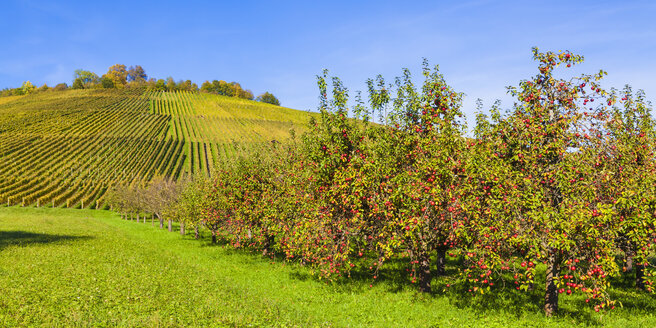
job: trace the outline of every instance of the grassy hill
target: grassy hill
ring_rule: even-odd
[[[46,92],[25,96],[0,98],[0,204],[7,205],[96,208],[104,206],[103,197],[110,186],[119,183],[145,183],[158,174],[176,179],[184,175],[209,174],[213,163],[231,157],[237,149],[256,143],[288,139],[290,129],[302,130],[312,114],[300,111],[242,99],[200,93],[146,91],[142,89],[119,90],[72,90],[60,92]]]

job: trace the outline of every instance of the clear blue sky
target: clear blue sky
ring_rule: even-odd
[[[25,79],[37,84],[71,83],[73,70],[83,68],[103,75],[112,64],[142,65],[149,76],[160,78],[190,79],[195,82],[215,79],[239,82],[257,94],[268,90],[278,96],[284,106],[303,110],[316,108],[318,93],[314,77],[325,67],[341,78],[351,90],[364,89],[364,81],[380,72],[390,80],[408,66],[418,77],[422,58],[426,56],[432,64],[439,64],[449,83],[466,94],[465,111],[471,122],[476,98],[482,98],[488,107],[497,98],[503,99],[506,107],[511,105],[504,88],[536,73],[530,50],[533,45],[545,50],[570,50],[585,56],[586,62],[576,71],[592,73],[604,68],[609,74],[605,85],[621,87],[626,83],[645,90],[649,99],[656,100],[656,1],[324,1],[69,1],[9,0],[2,3],[0,10],[0,27],[3,32],[0,54],[0,88],[20,86]]]

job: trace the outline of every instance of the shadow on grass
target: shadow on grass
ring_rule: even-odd
[[[456,259],[448,259],[444,276],[434,278],[432,282],[433,292],[428,294],[416,292],[416,301],[420,302],[438,298],[447,298],[452,306],[473,311],[482,316],[501,314],[520,318],[528,314],[542,313],[544,302],[544,267],[538,268],[533,290],[520,292],[515,289],[514,280],[505,278],[495,281],[495,290],[482,294],[469,292],[467,287],[456,282],[462,263]],[[339,278],[332,284],[343,292],[349,292],[357,294],[366,292],[371,284],[382,286],[389,292],[396,293],[417,290],[417,285],[411,282],[408,259],[404,258],[389,259],[376,273],[368,267],[374,259],[364,257],[350,272],[348,277]],[[270,253],[263,257],[261,251],[246,247],[235,249],[226,241],[220,238],[216,244],[209,243],[208,237],[204,236],[201,247],[224,247],[223,255],[249,255],[252,262],[273,262],[290,264],[293,269],[288,273],[291,278],[300,281],[313,281],[322,282],[318,275],[311,273],[312,269],[311,265],[304,265],[298,260],[288,260],[284,253]],[[640,314],[656,312],[656,296],[635,289],[633,276],[624,275],[611,280],[610,297],[622,304],[624,310]],[[598,326],[603,324],[591,310],[591,306],[585,302],[585,297],[562,297],[559,312],[557,316],[570,322],[590,326]]]
[[[201,238],[197,240],[193,239],[194,238],[189,238],[190,241],[198,241],[202,242],[200,247],[223,247],[230,246],[230,243],[227,241],[219,239],[214,243],[212,243],[210,238]],[[242,250],[231,249],[233,248],[226,248],[231,252],[238,253]]]
[[[0,231],[0,251],[9,246],[27,246],[43,244],[55,243],[63,241],[86,240],[94,238],[90,236],[74,236],[66,235],[46,234],[23,231]]]
[[[525,291],[516,291],[512,280],[503,278],[496,281],[497,285],[492,291],[483,294],[470,292],[468,287],[456,282],[458,274],[458,261],[450,260],[447,264],[445,275],[433,278],[432,285],[433,292],[426,294],[416,291],[416,300],[420,302],[438,298],[446,297],[453,306],[462,309],[468,309],[484,316],[500,312],[504,315],[520,318],[526,314],[543,312],[544,298],[544,267],[536,270],[536,279],[533,290]],[[350,272],[350,278],[339,278],[335,283],[340,289],[357,293],[367,289],[370,283],[379,283],[384,284],[389,292],[399,292],[417,289],[417,285],[412,283],[406,270],[409,266],[406,259],[387,260],[384,267],[377,272],[377,280],[372,278],[373,272],[367,268],[360,267]],[[628,283],[622,284],[614,283],[610,289],[611,299],[619,301],[625,310],[638,313],[656,313],[656,296],[628,287]],[[567,298],[563,297],[557,317],[588,326],[596,326],[603,325],[599,318],[591,310],[591,306],[585,302],[585,297]],[[290,275],[297,280],[317,279],[305,270],[297,270]]]

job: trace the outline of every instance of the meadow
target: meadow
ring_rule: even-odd
[[[426,295],[417,292],[406,276],[402,265],[388,266],[375,283],[368,273],[353,272],[351,277],[328,283],[311,274],[307,268],[277,257],[267,258],[247,251],[210,243],[206,232],[201,240],[158,229],[150,223],[122,220],[114,212],[82,209],[1,207],[0,215],[0,327],[42,326],[107,327],[187,327],[192,326],[215,327],[465,327],[560,327],[584,326],[656,327],[656,299],[650,295],[625,288],[609,291],[623,305],[612,311],[596,313],[589,307],[581,306],[583,296],[563,296],[560,315],[552,318],[545,317],[540,306],[541,289],[523,294],[501,292],[480,296],[448,290],[445,286],[449,278],[436,278],[434,293]],[[455,272],[455,263],[448,263],[447,272]],[[623,282],[616,279],[612,284],[621,286]]]

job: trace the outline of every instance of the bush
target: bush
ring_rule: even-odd
[[[103,88],[107,88],[107,89],[116,87],[113,81],[105,75],[103,75],[101,79],[101,84]]]
[[[84,85],[81,79],[80,78],[76,78],[78,79],[75,79],[72,85],[72,89],[84,89]]]
[[[257,97],[256,101],[272,104],[278,106],[280,106],[280,102],[279,101],[274,95],[268,92],[265,92]]]
[[[68,89],[68,85],[65,83],[59,83],[52,89],[55,91],[62,91]]]

